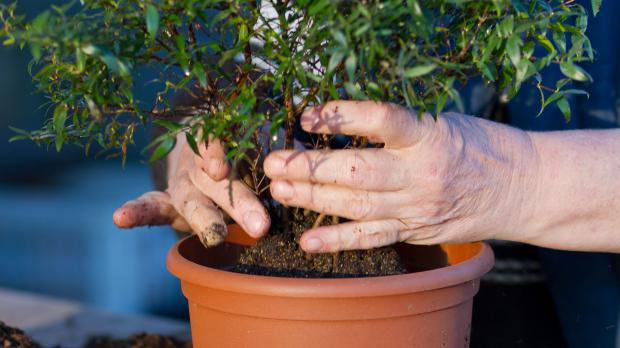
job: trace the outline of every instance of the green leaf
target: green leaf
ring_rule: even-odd
[[[3,45],[8,46],[13,45],[15,42],[15,37],[11,35],[3,41]]]
[[[334,38],[334,40],[342,46],[345,47],[347,47],[347,40],[345,35],[340,31],[332,31],[332,34]]]
[[[63,129],[64,131],[64,127],[66,120],[67,113],[67,109],[65,105],[61,104],[56,107],[53,114],[53,121],[54,129],[58,135]]]
[[[24,135],[16,135],[10,138],[9,138],[8,142],[10,143],[21,140],[25,140],[30,139],[30,136]]]
[[[566,41],[565,34],[564,32],[560,32],[554,31],[552,35],[552,37],[556,45],[562,53],[566,52]]]
[[[12,126],[8,126],[9,129],[14,132],[20,135],[24,135],[28,136],[29,134],[29,132],[25,130],[17,128]]]
[[[224,20],[225,19],[229,18],[232,12],[231,10],[222,10],[212,19],[211,24],[214,25]]]
[[[154,124],[165,128],[173,132],[175,132],[183,128],[183,125],[166,119],[158,119],[154,121]]]
[[[196,140],[192,134],[188,132],[185,133],[185,134],[187,142],[190,147],[194,153],[200,157],[201,157]]]
[[[153,39],[156,37],[159,29],[160,16],[157,9],[154,5],[150,4],[146,6],[145,13],[146,27],[150,37]]]
[[[31,28],[35,31],[40,32],[44,32],[45,28],[48,24],[50,13],[49,11],[44,11],[35,18],[31,23]]]
[[[249,35],[248,32],[248,27],[244,24],[242,24],[239,29],[239,41],[245,41],[247,40]]]
[[[571,111],[570,106],[566,98],[562,96],[562,97],[557,100],[556,104],[557,106],[564,116],[566,122],[569,122],[571,117]]]
[[[509,38],[506,44],[506,52],[510,60],[515,67],[518,67],[521,60],[521,51],[522,41],[519,35],[514,35]]]
[[[327,71],[330,72],[334,71],[336,68],[341,62],[344,57],[344,52],[340,51],[335,51],[332,55],[329,61]]]
[[[83,72],[85,68],[86,64],[86,60],[87,58],[85,54],[81,48],[80,47],[76,47],[75,51],[76,61],[76,65],[78,69],[79,72]]]
[[[122,76],[126,77],[130,75],[129,69],[125,63],[110,53],[104,53],[100,58],[112,72]]]
[[[602,0],[591,0],[591,5],[594,17],[595,16],[598,14],[598,13],[600,9],[602,2]]]
[[[38,62],[40,59],[42,55],[42,48],[40,44],[36,43],[31,43],[30,46],[30,50],[34,60]]]
[[[560,64],[560,69],[563,74],[568,77],[574,80],[583,82],[588,81],[592,81],[592,77],[584,70],[580,67],[570,62],[564,62]]]
[[[405,70],[403,76],[406,78],[414,78],[422,76],[427,74],[433,71],[438,66],[435,64],[426,64],[424,65],[419,65],[412,68],[409,68]]]
[[[357,64],[357,58],[355,54],[356,53],[351,53],[345,62],[345,68],[349,77],[350,81],[354,79],[355,72]]]
[[[207,75],[203,66],[200,62],[196,61],[195,63],[194,61],[194,66],[192,71],[194,75],[198,80],[201,87],[206,88],[207,86]]]
[[[444,92],[437,97],[437,100],[435,112],[435,116],[439,116],[443,110],[446,104],[448,98],[448,94],[445,92]]]
[[[150,159],[151,162],[156,161],[166,156],[173,148],[177,140],[173,137],[169,137],[162,140],[162,141],[157,147],[154,151]]]
[[[499,37],[503,38],[507,38],[513,34],[514,26],[514,20],[513,16],[508,16],[498,25],[497,29],[498,31]]]
[[[61,134],[57,134],[55,138],[55,147],[57,152],[60,152],[62,148],[62,146],[64,142],[64,136],[61,132]]]
[[[548,38],[545,35],[541,34],[536,37],[539,43],[550,53],[554,53],[556,52],[555,48]]]

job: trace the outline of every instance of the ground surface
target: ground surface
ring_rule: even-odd
[[[94,337],[104,337],[109,341],[116,339],[125,339],[137,333],[146,332],[173,337],[180,342],[187,342],[191,339],[189,323],[184,321],[180,321],[151,316],[114,313],[90,307],[74,302],[0,288],[0,319],[10,326],[22,329],[35,341],[43,347],[81,348]],[[126,345],[108,346],[109,347],[147,348],[147,346]],[[0,343],[0,348],[4,348]]]
[[[0,348],[36,348],[41,347],[36,343],[30,338],[21,330],[7,326],[5,323],[0,321]]]

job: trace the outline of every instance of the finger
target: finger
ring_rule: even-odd
[[[211,137],[208,143],[202,144],[199,148],[199,152],[201,156],[195,156],[195,161],[197,165],[215,181],[219,181],[225,178],[228,174],[230,170],[230,166],[226,160],[224,148],[219,139],[212,139]]]
[[[385,143],[387,147],[406,147],[415,143],[424,133],[424,128],[429,122],[428,117],[424,117],[420,120],[408,109],[389,103],[369,101],[331,101],[319,106],[306,110],[301,117],[301,125],[304,130],[315,133],[338,134],[368,136],[372,141]]]
[[[171,200],[176,209],[185,219],[193,232],[197,234],[203,244],[208,247],[217,245],[223,242],[226,238],[228,233],[226,225],[222,214],[212,201],[194,186],[187,175],[183,175],[176,184],[174,190],[171,191]]]
[[[266,234],[270,226],[270,218],[263,204],[259,201],[254,192],[249,189],[246,185],[237,180],[231,181],[227,179],[216,182],[200,171],[192,171],[190,177],[192,184],[204,194],[208,196],[247,232],[251,237],[258,238]]]
[[[116,210],[113,215],[113,222],[120,228],[132,228],[140,226],[155,225],[172,225],[173,228],[183,231],[189,231],[189,226],[181,216],[176,211],[170,201],[170,197],[167,193],[158,191],[152,191],[144,194],[135,200],[128,201],[121,207]]]
[[[397,212],[401,200],[400,195],[362,190],[355,190],[331,185],[315,184],[300,182],[292,182],[284,180],[271,181],[270,186],[272,197],[284,204],[297,207],[306,208],[317,212],[358,220],[380,219],[391,217]]]
[[[397,220],[378,220],[359,222],[350,222],[328,226],[323,226],[306,231],[302,236],[300,240],[300,244],[303,250],[307,252],[334,252],[342,250],[369,249],[393,244],[402,240],[400,231],[405,226]]]
[[[402,159],[397,155],[395,150],[383,149],[351,149],[347,150],[325,151],[274,151],[264,160],[264,168],[266,175],[272,179],[285,179],[295,181],[305,181],[342,186],[353,188],[380,191],[395,191],[403,188],[409,180],[404,166],[401,165]]]

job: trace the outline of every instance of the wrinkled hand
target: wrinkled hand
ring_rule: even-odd
[[[251,190],[239,180],[230,181],[227,176],[230,169],[225,157],[222,145],[216,140],[210,142],[208,146],[203,145],[199,146],[200,156],[196,155],[188,145],[183,134],[179,134],[175,147],[168,157],[168,189],[164,192],[156,191],[148,192],[135,200],[128,201],[114,212],[113,219],[117,227],[130,228],[147,225],[170,225],[177,230],[197,233],[204,244],[209,246],[221,243],[227,237],[227,230],[223,215],[214,202],[242,227],[251,236],[257,238],[265,234],[270,224],[269,216],[260,202]],[[229,187],[232,183],[232,203],[229,194]]]
[[[485,120],[458,114],[442,114],[436,122],[429,114],[419,117],[409,110],[389,103],[336,101],[308,110],[302,117],[302,127],[308,132],[367,136],[372,142],[385,143],[385,148],[296,151],[277,151],[270,154],[264,164],[266,174],[272,179],[271,190],[273,197],[285,204],[356,220],[335,225],[318,227],[305,232],[301,239],[302,248],[309,252],[330,252],[347,249],[365,249],[387,245],[401,241],[417,244],[472,241],[494,238],[510,239],[509,234],[520,225],[526,210],[525,199],[528,195],[527,182],[537,167],[536,155],[528,133]]]

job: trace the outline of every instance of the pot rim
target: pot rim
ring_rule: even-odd
[[[180,245],[197,236],[191,235],[177,242],[170,250],[167,257],[167,267],[169,271],[183,282],[218,290],[269,296],[331,298],[367,297],[396,295],[433,290],[453,286],[475,280],[479,278],[493,267],[494,259],[493,253],[489,245],[482,242],[468,243],[479,247],[478,252],[472,257],[456,264],[426,271],[396,275],[360,278],[290,278],[242,274],[213,268],[195,263],[182,256],[179,250]]]

